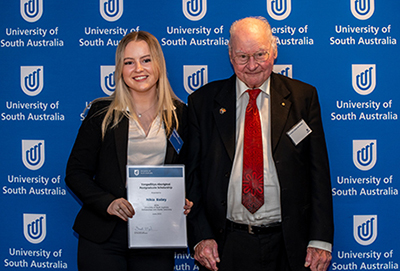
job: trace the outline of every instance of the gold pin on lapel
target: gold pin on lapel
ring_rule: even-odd
[[[285,102],[283,102],[280,104],[284,107],[286,105]]]
[[[226,111],[226,109],[224,108],[220,108],[219,112],[221,115],[225,113]]]

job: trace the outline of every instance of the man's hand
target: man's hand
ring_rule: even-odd
[[[211,239],[206,239],[208,240],[203,240],[196,245],[195,249],[195,253],[194,257],[199,263],[207,268],[207,269],[215,271],[218,270],[217,265],[220,261],[218,251],[218,246],[215,240]]]
[[[321,249],[310,247],[307,248],[307,253],[305,267],[309,267],[313,271],[326,271],[329,265],[332,258],[331,253],[328,251]]]

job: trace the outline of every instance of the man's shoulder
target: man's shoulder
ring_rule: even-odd
[[[200,88],[191,94],[190,93],[190,98],[193,99],[213,98],[214,97],[222,90],[226,89],[227,90],[231,90],[233,91],[235,84],[235,75],[234,75],[229,78],[225,79],[217,80],[210,82]]]
[[[307,83],[302,81],[285,76],[281,74],[273,73],[271,77],[272,78],[272,82],[276,84],[282,84],[288,87],[289,89],[293,87],[293,86],[296,88],[302,87],[300,88],[316,88],[310,84]]]

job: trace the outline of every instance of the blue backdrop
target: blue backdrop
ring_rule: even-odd
[[[98,97],[112,94],[114,86],[114,54],[119,41],[127,32],[142,30],[150,32],[158,38],[164,50],[170,82],[177,95],[185,102],[189,94],[208,82],[229,77],[233,72],[228,56],[229,27],[234,20],[248,16],[263,16],[268,19],[278,40],[278,56],[274,71],[316,86],[319,93],[330,159],[335,221],[335,240],[330,270],[398,270],[400,260],[399,225],[399,112],[400,95],[396,80],[400,56],[398,43],[400,38],[399,0],[260,0],[238,1],[217,0],[147,1],[121,0],[71,1],[28,0],[10,1],[1,0],[0,5],[0,90],[1,160],[0,175],[0,201],[2,222],[0,226],[0,270],[36,269],[40,268],[76,270],[77,235],[72,231],[72,224],[81,205],[66,187],[64,182],[66,162],[82,119],[81,114],[87,103]],[[176,270],[198,270],[185,250],[176,253]]]

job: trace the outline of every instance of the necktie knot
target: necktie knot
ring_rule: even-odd
[[[261,91],[260,89],[248,89],[247,91],[249,94],[250,100],[256,100]]]

